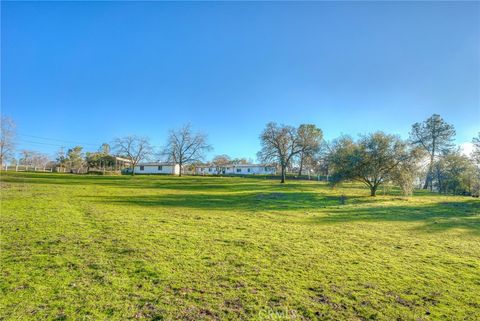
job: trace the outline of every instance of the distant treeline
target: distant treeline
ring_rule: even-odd
[[[402,140],[399,136],[381,132],[373,132],[354,138],[350,136],[342,136],[331,141],[324,140],[322,130],[313,124],[302,124],[297,127],[269,122],[260,134],[261,149],[257,154],[257,161],[277,166],[279,174],[278,178],[282,184],[293,176],[286,173],[293,173],[294,178],[321,178],[334,185],[347,181],[357,181],[363,183],[370,189],[371,195],[375,196],[379,186],[388,182],[399,186],[405,195],[410,195],[416,187],[444,193],[479,196],[480,190],[480,133],[472,139],[473,150],[469,156],[453,143],[456,132],[454,126],[446,122],[440,115],[435,114],[424,121],[413,124],[408,140]],[[111,144],[105,143],[95,152],[84,152],[83,146],[75,146],[66,150],[61,148],[54,158],[36,151],[26,150],[19,150],[16,158],[16,137],[15,124],[12,118],[1,116],[1,126],[0,153],[2,168],[8,163],[43,168],[51,168],[62,172],[83,173],[89,172],[114,173],[127,168],[131,169],[143,161],[158,159],[180,165],[180,176],[185,173],[194,173],[193,166],[206,163],[219,168],[228,164],[245,164],[254,162],[244,158],[234,159],[224,154],[215,156],[210,162],[205,162],[205,154],[212,149],[206,134],[194,131],[189,124],[169,132],[165,146],[155,149],[148,138],[133,135],[115,138]],[[134,170],[128,171],[134,176]]]

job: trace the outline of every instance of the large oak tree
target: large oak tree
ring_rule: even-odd
[[[401,139],[396,136],[386,134],[382,132],[375,133],[363,136],[356,142],[351,138],[347,136],[340,138],[332,144],[331,151],[329,157],[329,162],[333,168],[332,183],[348,180],[360,181],[370,189],[371,196],[375,196],[377,190],[380,185],[390,178],[397,166],[408,157],[406,145]]]

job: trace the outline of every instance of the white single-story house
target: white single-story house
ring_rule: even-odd
[[[134,171],[135,174],[170,174],[177,175],[179,174],[180,168],[179,164],[167,163],[153,162],[155,163],[141,163],[135,166]]]
[[[276,167],[272,165],[260,164],[229,164],[219,168],[211,164],[207,165],[200,165],[195,167],[195,174],[200,175],[219,175],[217,174],[226,175],[272,175],[276,174]]]

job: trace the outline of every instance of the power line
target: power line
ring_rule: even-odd
[[[42,142],[28,141],[29,140],[20,139],[19,142],[22,143],[29,143],[33,144],[46,145],[60,147],[65,147],[62,145],[54,144]]]
[[[92,146],[99,147],[102,145],[100,144],[90,143],[75,141],[65,140],[54,138],[50,138],[33,135],[25,134],[21,133],[17,133],[17,135],[22,136],[39,139],[43,140],[60,142],[72,144],[84,145],[88,145]],[[34,142],[32,143],[37,143],[42,144],[39,142]]]

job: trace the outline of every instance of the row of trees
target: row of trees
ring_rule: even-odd
[[[277,163],[280,167],[281,171],[281,183],[285,183],[287,168],[291,163],[297,160],[300,165],[299,173],[301,174],[303,167],[307,162],[311,162],[319,151],[323,137],[322,131],[313,124],[303,124],[296,128],[292,126],[281,125],[271,122],[266,127],[260,136],[262,149],[257,153],[257,157],[260,161]]]
[[[322,130],[313,124],[303,124],[296,127],[269,122],[260,135],[261,149],[257,154],[258,161],[278,165],[281,175],[281,183],[285,183],[288,169],[296,168],[298,175],[305,171],[326,174],[333,185],[346,181],[359,181],[366,185],[373,197],[381,184],[392,182],[400,186],[405,194],[411,194],[415,185],[423,178],[423,188],[446,193],[461,193],[478,194],[480,177],[480,135],[472,140],[474,148],[471,158],[463,154],[453,144],[455,129],[438,115],[433,115],[423,122],[413,124],[409,139],[403,141],[399,136],[378,132],[360,136],[357,140],[347,135],[329,142],[324,141]],[[155,156],[180,165],[180,177],[186,165],[201,162],[204,158],[206,153],[212,149],[205,134],[193,131],[191,125],[186,125],[179,129],[169,131],[166,144],[160,151],[155,152],[148,137],[128,136],[115,138],[111,149],[109,144],[103,144],[97,152],[84,152],[80,145],[58,153],[55,165],[73,172],[81,172],[93,168],[113,168],[117,157],[127,158],[132,168],[145,160]],[[0,155],[2,164],[14,153],[15,123],[9,118],[1,117]],[[43,167],[51,161],[46,155],[31,151],[23,150],[17,163],[30,166]],[[218,155],[211,161],[219,174],[223,167],[230,163],[244,164],[249,162],[245,159],[232,159],[226,155]]]
[[[375,196],[379,186],[387,182],[392,182],[401,187],[404,194],[411,194],[416,182],[423,178],[423,187],[445,193],[468,194],[478,195],[480,188],[480,135],[473,139],[474,150],[471,157],[464,155],[453,143],[455,128],[435,114],[423,122],[413,124],[409,139],[404,141],[399,136],[378,132],[361,136],[356,140],[349,136],[343,136],[329,143],[322,140],[322,131],[313,124],[305,124],[295,127],[273,123],[268,123],[260,136],[262,148],[258,155],[259,159],[266,162],[276,162],[281,167],[281,183],[285,182],[287,168],[296,163],[301,174],[303,166],[307,166],[317,172],[322,171],[331,175],[330,183],[336,184],[346,181],[360,181],[370,189],[371,195]]]

